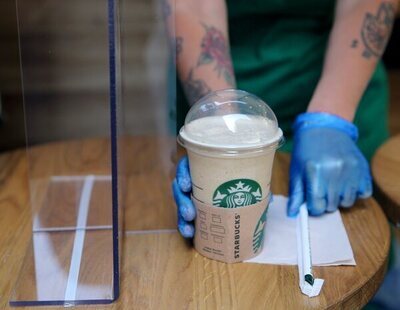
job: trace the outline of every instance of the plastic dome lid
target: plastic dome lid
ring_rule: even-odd
[[[283,143],[283,135],[276,118],[275,114],[267,104],[259,98],[245,91],[233,89],[226,89],[213,92],[202,98],[191,108],[186,117],[185,122],[179,133],[178,142],[193,151],[200,150],[219,151],[223,153],[253,152],[272,148],[276,149]]]

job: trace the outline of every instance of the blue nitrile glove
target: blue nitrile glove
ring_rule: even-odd
[[[298,213],[300,205],[306,201],[310,215],[320,215],[326,212],[335,211],[339,205],[346,207],[351,207],[357,198],[366,198],[372,195],[372,187],[371,176],[368,163],[356,144],[358,133],[357,127],[351,123],[337,116],[326,113],[315,112],[302,114],[297,117],[293,126],[294,132],[294,143],[290,168],[289,199],[287,212],[289,216],[294,216]]]
[[[178,229],[182,236],[186,238],[192,238],[194,235],[194,227],[193,220],[195,219],[196,213],[195,208],[191,200],[191,194],[192,186],[189,167],[188,157],[184,156],[178,163],[176,173],[176,177],[173,182],[173,193],[175,201],[177,206],[178,224]]]

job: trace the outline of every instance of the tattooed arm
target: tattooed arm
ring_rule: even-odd
[[[330,36],[322,75],[308,108],[308,112],[326,112],[338,115],[350,121],[353,120],[357,106],[363,94],[372,75],[377,63],[383,52],[391,32],[398,1],[394,0],[381,1],[373,0],[338,0],[334,25]]]
[[[201,97],[205,95],[209,92],[215,90],[235,87],[235,81],[229,49],[226,6],[224,0],[176,0],[175,15],[177,66],[180,79],[184,87],[187,98],[190,104],[194,103]]]

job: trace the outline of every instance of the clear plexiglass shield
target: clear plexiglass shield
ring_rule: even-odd
[[[132,292],[141,292],[147,272],[157,275],[156,266],[149,265],[148,254],[158,252],[157,239],[181,241],[176,229],[176,210],[172,199],[171,186],[178,158],[176,142],[176,91],[175,50],[171,43],[174,36],[174,1],[160,0],[17,0],[17,5],[27,134],[30,196],[32,216],[32,236],[10,303],[13,306],[98,304],[114,302],[122,291],[119,302],[134,307],[137,299]],[[120,288],[120,274],[125,275]]]
[[[32,224],[32,237],[27,249],[10,303],[14,306],[94,304],[109,303],[119,297],[119,247],[121,214],[119,209],[122,183],[117,169],[118,145],[120,140],[117,115],[119,107],[119,35],[118,2],[113,0],[68,1],[60,0],[45,1],[17,0],[17,7],[26,127],[29,188]]]

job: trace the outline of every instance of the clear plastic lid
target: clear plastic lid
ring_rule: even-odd
[[[181,145],[194,151],[204,151],[230,154],[243,153],[250,153],[278,148],[283,142],[283,135],[276,118],[275,114],[267,104],[259,98],[245,91],[233,89],[226,89],[213,92],[202,98],[191,108],[186,117],[185,122],[179,133],[178,141]]]

